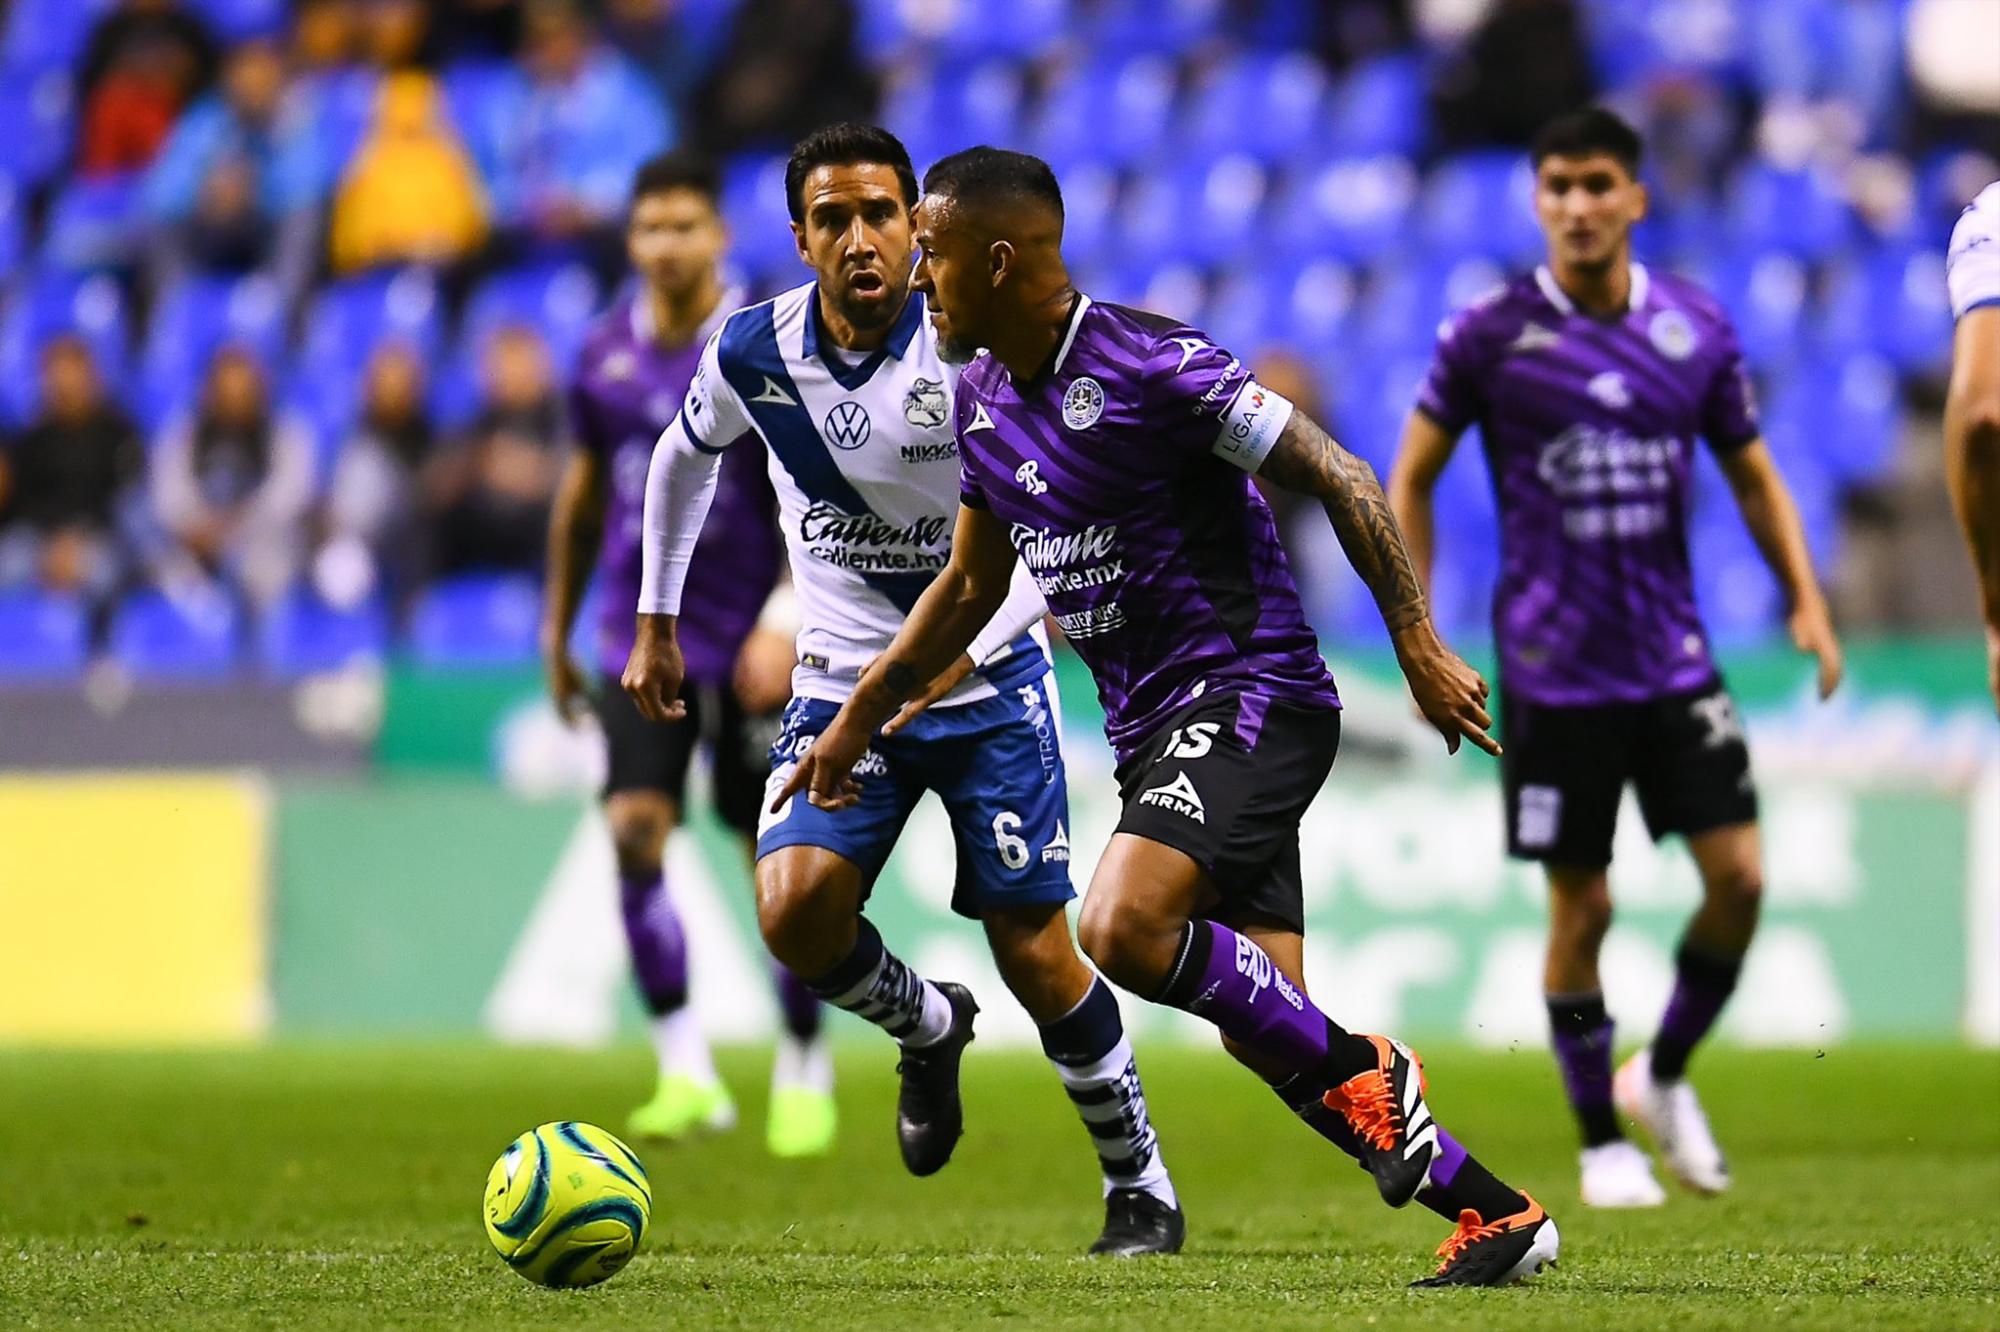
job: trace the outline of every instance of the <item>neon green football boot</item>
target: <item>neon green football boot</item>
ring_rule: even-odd
[[[701,1084],[683,1075],[669,1075],[662,1078],[654,1097],[631,1113],[627,1121],[628,1131],[636,1137],[654,1140],[676,1140],[697,1132],[722,1132],[734,1127],[736,1120],[735,1106],[726,1088],[721,1083]]]
[[[801,1158],[827,1155],[833,1147],[837,1130],[836,1104],[832,1093],[805,1087],[783,1087],[773,1090],[767,1122],[767,1146],[772,1155],[781,1158]]]

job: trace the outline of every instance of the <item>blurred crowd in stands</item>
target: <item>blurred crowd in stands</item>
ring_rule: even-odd
[[[1054,162],[1069,194],[1069,254],[1086,290],[1194,319],[1319,411],[1384,471],[1439,315],[1538,253],[1519,147],[1547,115],[1601,97],[1646,127],[1657,203],[1641,254],[1708,280],[1734,312],[1764,388],[1769,436],[1800,497],[1818,557],[1832,565],[1857,494],[1894,471],[1912,404],[1922,410],[1950,345],[1940,255],[1955,210],[2000,170],[2000,23],[1989,0],[424,0],[10,0],[0,63],[0,675],[60,674],[105,651],[163,675],[210,675],[260,660],[301,669],[404,639],[441,660],[509,660],[532,650],[518,630],[565,441],[561,386],[585,327],[622,281],[624,209],[633,169],[665,146],[693,143],[723,160],[737,274],[760,296],[802,280],[786,227],[782,156],[793,138],[830,119],[878,118],[905,136],[918,163],[978,140],[1024,147]],[[1726,503],[1696,514],[1704,597],[1725,635],[1767,629],[1776,596]],[[1323,632],[1362,628],[1368,619],[1321,524],[1300,523],[1303,560]],[[1478,634],[1490,572],[1483,537],[1441,551],[1440,611],[1458,633]],[[1472,531],[1490,532],[1493,513],[1475,450],[1465,449],[1440,496]]]

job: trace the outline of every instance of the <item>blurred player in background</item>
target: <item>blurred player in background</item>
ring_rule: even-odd
[[[604,804],[616,850],[623,922],[639,988],[650,1013],[659,1062],[658,1091],[628,1121],[635,1136],[665,1138],[733,1125],[735,1113],[688,1000],[688,943],[663,873],[664,845],[681,820],[688,768],[697,742],[710,745],[713,796],[720,819],[752,846],[764,777],[763,757],[788,690],[793,643],[782,625],[759,624],[770,597],[773,620],[784,619],[775,501],[755,445],[737,451],[720,472],[715,515],[689,576],[685,653],[690,681],[687,725],[661,726],[642,717],[617,682],[632,641],[631,606],[638,596],[641,522],[648,465],[656,439],[677,412],[706,342],[742,294],[724,287],[718,264],[727,239],[713,166],[689,155],[668,154],[641,167],[633,188],[626,238],[638,288],[599,319],[585,343],[569,400],[579,447],[571,457],[552,513],[542,646],[551,692],[564,718],[576,721],[594,704],[609,749]],[[786,1029],[774,1071],[766,1141],[778,1156],[812,1156],[830,1150],[836,1130],[830,1059],[821,1037],[820,1003],[780,965],[775,974]],[[597,675],[589,677],[570,659],[567,643],[594,560],[604,586]]]
[[[1989,687],[2000,706],[2000,181],[1987,186],[1964,212],[1953,231],[1947,257],[1947,278],[1952,312],[1956,320],[1952,373],[1946,401],[1945,424],[1947,476],[1978,576],[1988,655]]]
[[[718,476],[760,438],[768,450],[804,625],[783,734],[771,752],[773,791],[793,770],[949,558],[960,462],[951,424],[951,381],[921,300],[910,292],[915,174],[903,144],[877,127],[842,124],[812,134],[795,146],[786,175],[795,244],[816,280],[731,316],[709,343],[683,411],[658,444],[645,511],[646,565],[637,639],[624,681],[647,717],[674,718],[683,674],[676,632],[687,609],[682,585]],[[1067,790],[1040,592],[1023,576],[922,681],[930,707],[868,752],[869,797],[835,812],[801,801],[776,801],[758,833],[759,921],[767,944],[823,998],[876,1024],[901,1044],[898,1139],[907,1169],[928,1176],[948,1162],[963,1128],[958,1066],[978,1009],[965,986],[925,979],[888,950],[861,908],[919,798],[935,790],[951,821],[957,855],[952,909],[982,923],[1001,977],[1038,1026],[1042,1044],[1089,1134],[1101,1166],[1106,1222],[1090,1252],[1123,1256],[1179,1250],[1185,1222],[1161,1154],[1115,997],[1082,960],[1071,937]]]
[[[1792,640],[1817,659],[1819,696],[1829,696],[1841,678],[1842,658],[1794,504],[1763,442],[1735,332],[1717,302],[1687,281],[1633,263],[1629,235],[1646,211],[1638,134],[1609,112],[1591,108],[1549,123],[1531,148],[1548,262],[1449,321],[1402,441],[1389,492],[1426,581],[1433,551],[1432,491],[1463,430],[1480,425],[1504,532],[1495,611],[1506,754],[1503,769],[1510,852],[1544,864],[1550,888],[1550,941],[1544,982],[1555,1047],[1583,1136],[1581,1197],[1588,1205],[1656,1206],[1666,1199],[1643,1152],[1623,1137],[1614,1103],[1651,1132],[1670,1168],[1688,1187],[1707,1194],[1728,1188],[1729,1172],[1685,1073],[1691,1051],[1709,1032],[1734,988],[1758,920],[1762,883],[1757,804],[1745,739],[1693,601],[1686,523],[1695,438],[1705,438],[1787,599]],[[1612,1073],[1613,1025],[1604,1005],[1597,958],[1613,912],[1607,876],[1622,788],[1633,782],[1651,835],[1683,834],[1702,876],[1705,897],[1679,946],[1675,989],[1654,1042]]]
[[[1429,1285],[1495,1285],[1532,1275],[1557,1256],[1557,1227],[1533,1200],[1499,1181],[1431,1118],[1417,1057],[1398,1041],[1346,1031],[1305,996],[1299,823],[1329,775],[1340,735],[1340,705],[1253,474],[1321,501],[1354,568],[1375,595],[1418,703],[1455,752],[1463,738],[1491,750],[1483,680],[1437,638],[1423,593],[1374,473],[1204,335],[1165,317],[1091,301],[1072,286],[1062,255],[1063,197],[1048,165],[1024,154],[977,147],[933,165],[917,217],[918,287],[929,297],[940,346],[967,366],[955,410],[964,473],[952,559],[780,792],[831,810],[869,799],[880,782],[859,765],[892,712],[960,653],[1006,597],[1016,566],[1028,568],[1099,687],[1124,803],[1118,829],[1097,867],[1078,929],[1087,953],[1124,988],[1213,1022],[1231,1053],[1266,1080],[1299,1117],[1362,1163],[1392,1207],[1417,1199],[1459,1224]]]

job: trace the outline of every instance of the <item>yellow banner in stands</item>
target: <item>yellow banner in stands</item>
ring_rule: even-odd
[[[227,1041],[257,1037],[267,1029],[270,1008],[266,941],[267,793],[256,779],[221,776],[33,776],[0,777],[0,1043],[140,1044]]]

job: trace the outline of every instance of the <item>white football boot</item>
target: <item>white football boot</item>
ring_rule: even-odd
[[[1621,1111],[1649,1132],[1672,1173],[1690,1190],[1706,1195],[1721,1194],[1731,1186],[1729,1169],[1695,1093],[1685,1078],[1668,1084],[1656,1081],[1651,1072],[1650,1048],[1643,1048],[1628,1059],[1616,1072],[1613,1083],[1614,1102]]]
[[[1654,1175],[1650,1159],[1637,1145],[1623,1138],[1594,1147],[1585,1148],[1581,1154],[1581,1200],[1587,1206],[1611,1209],[1658,1207],[1666,1202],[1666,1192]]]

